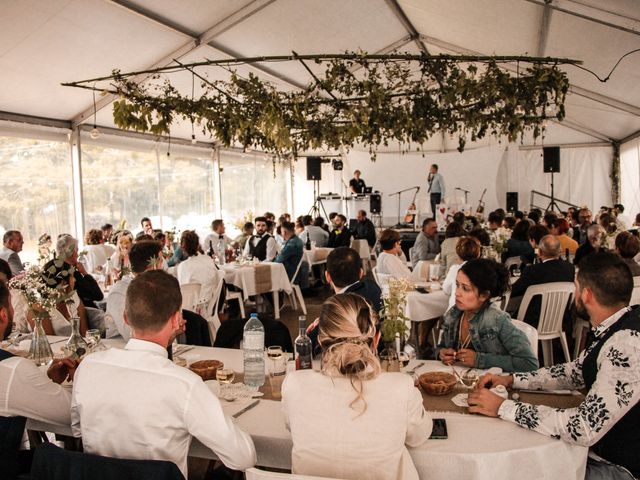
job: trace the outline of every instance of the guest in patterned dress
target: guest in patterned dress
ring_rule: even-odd
[[[575,305],[579,315],[590,320],[593,330],[593,341],[574,361],[528,373],[517,373],[506,376],[486,375],[480,379],[477,390],[469,396],[470,412],[501,418],[542,434],[571,443],[590,447],[591,452],[587,467],[587,478],[631,479],[640,476],[640,406],[640,308],[628,306],[633,288],[633,279],[629,269],[622,259],[611,253],[592,253],[581,262],[576,281]],[[508,387],[545,390],[564,389],[588,389],[585,400],[576,408],[559,409],[506,400],[490,392],[487,388],[499,384]]]

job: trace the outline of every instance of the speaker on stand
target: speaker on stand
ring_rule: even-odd
[[[551,173],[551,199],[549,204],[546,209],[546,211],[553,211],[554,209],[560,212],[561,210],[555,201],[554,188],[554,175],[556,172],[560,172],[560,147],[543,147],[543,169],[545,173]]]
[[[321,216],[321,210],[323,211],[325,218],[328,218],[321,199],[319,195],[319,183],[322,178],[321,167],[323,162],[321,157],[306,157],[307,175],[307,181],[313,181],[313,185],[314,193],[313,192],[314,202],[308,214],[315,218]]]
[[[518,192],[506,192],[506,206],[507,212],[512,212],[512,213],[518,210],[519,202],[518,196]]]
[[[372,221],[377,228],[382,228],[382,215],[381,200],[382,196],[378,193],[372,193],[369,197],[369,210],[371,214]]]

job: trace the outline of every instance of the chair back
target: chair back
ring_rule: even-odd
[[[567,307],[575,291],[575,285],[571,282],[554,282],[538,285],[533,285],[527,288],[518,312],[517,320],[524,321],[525,315],[528,307],[533,297],[539,295],[541,296],[541,303],[540,318],[537,331],[539,336],[560,332],[562,331],[562,320]]]
[[[524,322],[517,320],[512,320],[513,325],[524,333],[527,337],[531,345],[534,355],[538,358],[538,333],[536,329],[532,326]]]
[[[506,311],[506,309],[510,301],[511,294],[511,290],[509,290],[501,297],[496,297],[496,298],[492,300],[492,305],[493,304],[499,309],[503,311]]]
[[[505,268],[509,270],[512,266],[516,265],[520,266],[522,263],[522,259],[518,256],[514,256],[506,259],[504,263]]]
[[[120,459],[64,450],[50,443],[44,443],[35,450],[31,471],[30,478],[34,480],[67,480],[72,478],[76,480],[136,480],[144,478],[152,478],[156,480],[185,480],[177,465],[169,461]]]
[[[391,276],[391,275],[378,272],[378,271],[377,267],[373,267],[372,272],[374,279],[378,285],[381,289],[385,288],[388,284],[388,281]]]
[[[295,282],[300,271],[302,263],[305,261],[305,255],[302,255],[300,260],[297,266],[294,274],[290,280],[290,282],[292,285],[296,283]]]
[[[359,253],[361,259],[370,259],[371,253],[370,247],[366,239],[352,239],[351,247]]]
[[[188,283],[180,286],[182,297],[182,309],[184,309],[199,313],[197,311],[200,298],[201,284],[197,283]]]
[[[262,470],[255,468],[251,468],[245,471],[245,476],[246,480],[282,480],[286,479],[291,480],[329,480],[329,477],[322,477],[294,474],[270,472]]]
[[[638,276],[633,278],[634,282],[634,286],[629,304],[629,305],[633,306],[634,305],[640,304],[640,276]]]

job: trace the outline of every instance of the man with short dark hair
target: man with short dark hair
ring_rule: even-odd
[[[316,247],[322,248],[327,246],[329,235],[327,231],[320,226],[316,225],[312,217],[308,215],[303,217],[303,225],[305,226],[305,230],[300,235],[300,239],[305,246],[308,240],[316,245]]]
[[[151,220],[147,217],[143,217],[141,220],[141,225],[143,233],[152,237],[153,235],[153,228]]]
[[[125,319],[132,329],[132,337],[123,349],[111,349],[101,352],[95,352],[84,359],[75,376],[71,410],[74,432],[82,434],[84,452],[119,458],[173,461],[187,479],[187,456],[194,436],[214,453],[229,468],[243,471],[256,463],[256,453],[251,437],[240,429],[233,420],[225,415],[218,399],[198,375],[185,368],[176,365],[167,358],[167,347],[183,325],[181,310],[182,298],[178,281],[170,275],[160,270],[152,270],[141,274],[132,280],[127,293]]]
[[[224,234],[226,230],[223,219],[215,219],[211,225],[212,233],[206,236],[202,242],[201,247],[204,252],[208,254],[212,253],[224,262],[226,259],[226,249],[231,246],[233,240]]]
[[[376,312],[379,312],[381,308],[381,288],[374,282],[370,281],[364,277],[364,271],[362,265],[362,261],[357,251],[349,247],[338,247],[331,252],[327,257],[326,270],[325,274],[327,282],[331,285],[335,293],[354,293],[360,295],[368,301]]]
[[[367,213],[363,210],[359,210],[357,214],[357,222],[355,230],[353,234],[354,239],[365,239],[367,242],[370,248],[373,248],[376,242],[376,234],[375,227],[371,221],[367,217]]]
[[[345,247],[349,247],[351,242],[351,233],[348,227],[346,215],[336,214],[332,222],[335,226],[329,235],[328,244],[326,245],[330,248]]]
[[[299,264],[304,254],[304,247],[302,241],[295,233],[295,226],[292,222],[282,222],[281,229],[282,235],[285,241],[282,249],[275,259],[275,262],[283,264],[289,278],[291,280],[296,272]],[[299,284],[301,277],[300,272],[297,279]],[[305,269],[307,275],[308,277],[308,269]]]
[[[512,302],[510,302],[510,308],[517,309],[526,291],[530,286],[556,282],[573,282],[575,275],[575,267],[570,263],[560,259],[561,249],[559,240],[553,235],[546,235],[541,240],[539,246],[539,255],[540,263],[528,266],[523,271],[520,278],[512,285]],[[527,309],[524,321],[537,329],[540,318],[541,301],[540,296],[536,296],[531,301]]]
[[[532,372],[503,376],[488,374],[482,377],[476,390],[469,395],[469,412],[496,417],[515,423],[524,428],[574,444],[590,447],[591,452],[587,467],[586,479],[630,479],[640,476],[640,457],[637,452],[640,448],[640,368],[640,308],[628,306],[633,288],[633,279],[627,266],[614,254],[602,252],[590,255],[582,261],[576,280],[575,305],[579,315],[590,319],[595,341],[573,361]],[[588,391],[582,403],[576,408],[555,408],[528,404],[504,399],[490,392],[488,387],[502,385],[508,388],[547,390],[566,389]]]
[[[350,180],[349,185],[352,194],[363,194],[366,187],[365,181],[361,178],[361,174],[360,170],[354,170],[354,177]]]
[[[53,360],[46,374],[30,360],[17,356],[5,350],[0,349],[0,477],[11,478],[29,472],[32,455],[32,451],[20,450],[27,417],[49,423],[61,425],[69,425],[71,420],[70,415],[71,395],[70,390],[59,386],[63,381],[73,378],[77,362],[69,358]],[[10,293],[6,285],[0,281],[0,340],[6,339],[12,331],[13,315]]]
[[[3,247],[0,251],[0,258],[8,262],[12,271],[13,275],[18,275],[24,271],[24,266],[18,254],[22,251],[24,241],[21,232],[14,230],[9,230],[4,233],[3,240]]]
[[[418,261],[433,260],[440,252],[440,245],[438,237],[438,230],[436,221],[432,218],[428,218],[423,221],[422,228],[409,252],[410,260],[411,263],[414,268]]]
[[[105,223],[105,224],[101,226],[101,229],[103,237],[103,242],[106,243],[114,243],[112,242],[111,242],[111,238],[113,231],[113,225],[109,223]]]
[[[255,224],[256,234],[251,236],[247,241],[243,252],[245,256],[250,255],[262,261],[273,261],[278,253],[277,243],[273,237],[267,233],[267,219],[264,217],[256,217],[254,221]]]

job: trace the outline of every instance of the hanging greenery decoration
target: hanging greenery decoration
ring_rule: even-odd
[[[110,81],[110,87],[101,89],[117,95],[113,108],[114,122],[119,128],[159,134],[169,134],[172,123],[179,118],[193,123],[221,145],[257,149],[279,156],[315,149],[338,149],[362,144],[368,146],[373,157],[378,146],[394,141],[419,148],[435,134],[443,133],[458,137],[460,152],[466,143],[490,135],[515,141],[530,130],[536,139],[543,134],[547,118],[561,120],[565,117],[564,101],[570,83],[558,64],[580,62],[564,59],[517,57],[492,57],[404,55],[374,55],[347,53],[342,55],[299,55],[200,62],[187,65],[180,64],[144,72],[122,73],[116,70],[112,76],[65,84],[89,89],[96,82]],[[253,74],[244,78],[229,66],[263,61],[297,61],[303,64],[313,80],[305,89],[284,92]],[[195,97],[190,92],[180,93],[165,74],[187,69],[201,80],[202,95]],[[230,69],[228,80],[210,80],[196,72],[197,67],[217,65]],[[153,79],[165,81],[142,84],[134,78],[141,73],[151,74]],[[517,74],[511,74],[499,65],[517,62]],[[305,62],[310,60],[322,66],[323,74],[315,73]]]

